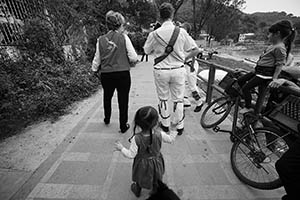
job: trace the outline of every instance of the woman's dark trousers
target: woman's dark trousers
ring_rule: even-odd
[[[291,200],[295,200],[299,199],[300,183],[300,143],[299,139],[294,142],[294,144],[290,146],[288,151],[275,163],[275,166],[281,180],[286,191],[287,195],[285,199]]]
[[[101,73],[101,82],[103,89],[103,96],[104,112],[105,120],[110,120],[111,114],[111,103],[112,99],[115,89],[117,90],[118,103],[119,109],[119,118],[120,128],[121,130],[125,128],[128,120],[128,112],[129,94],[131,83],[130,71],[123,71],[121,72]]]
[[[258,96],[255,109],[256,113],[260,113],[264,100],[266,89],[270,80],[271,79],[264,79],[257,76],[252,72],[249,73],[243,76],[238,79],[238,83],[242,88],[243,95],[245,100],[245,107],[247,108],[251,108],[252,95],[251,94],[252,89],[258,86]]]

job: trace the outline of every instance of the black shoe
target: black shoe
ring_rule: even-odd
[[[194,112],[200,112],[203,106],[203,102],[201,105],[195,107]]]
[[[136,197],[140,197],[141,193],[141,187],[135,183],[132,183],[131,186],[131,190],[135,195]]]
[[[183,134],[184,128],[180,129],[177,129],[178,134],[179,136]]]
[[[104,118],[104,121],[105,125],[111,124],[110,123],[110,119],[108,119]]]
[[[169,132],[169,127],[163,126],[165,125],[160,124],[160,128],[165,132]]]
[[[120,128],[120,132],[123,133],[125,133],[130,127],[129,123],[128,125],[127,123],[125,126]]]

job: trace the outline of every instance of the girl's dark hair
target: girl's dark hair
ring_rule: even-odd
[[[192,27],[190,23],[185,22],[180,26],[185,29],[188,34],[190,34],[192,29]]]
[[[146,106],[137,110],[137,111],[134,118],[134,122],[133,135],[131,138],[136,134],[136,129],[138,125],[142,130],[143,131],[150,131],[150,142],[147,147],[147,150],[150,154],[150,147],[152,144],[152,129],[157,125],[159,118],[159,116],[157,110],[151,106]]]
[[[296,35],[296,31],[292,24],[289,20],[283,20],[274,24],[269,28],[269,32],[271,33],[275,33],[279,32],[282,39],[284,39],[284,43],[287,50],[287,58],[291,50],[293,42],[295,39]]]

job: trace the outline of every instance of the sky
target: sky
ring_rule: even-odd
[[[292,13],[295,16],[299,16],[300,18],[300,0],[245,0],[246,2],[244,6],[245,8],[243,11],[246,13],[262,12],[266,12],[279,11],[279,12],[283,11],[287,13],[288,14]]]

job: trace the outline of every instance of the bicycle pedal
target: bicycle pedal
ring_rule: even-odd
[[[213,129],[214,132],[219,132],[220,131],[220,127],[219,126],[215,126]]]

